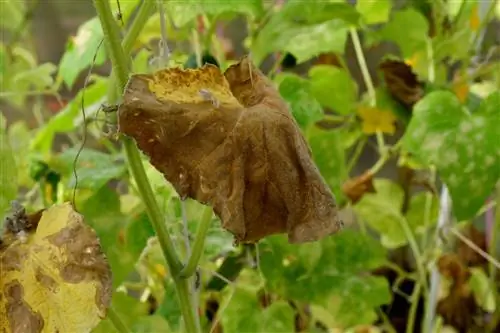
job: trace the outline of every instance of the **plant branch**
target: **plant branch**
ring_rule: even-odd
[[[195,272],[202,254],[206,237],[211,221],[213,213],[212,208],[208,206],[206,206],[203,211],[202,214],[197,231],[195,241],[193,245],[191,255],[190,255],[187,263],[180,273],[180,276],[184,278],[188,278],[192,276]]]
[[[120,333],[129,333],[131,332],[116,312],[112,306],[108,308],[107,313],[107,317],[112,323],[116,330]]]
[[[136,181],[142,199],[145,204],[148,215],[154,228],[159,242],[166,259],[170,272],[174,279],[179,300],[180,307],[183,317],[186,331],[195,333],[200,331],[197,324],[189,295],[188,280],[176,278],[182,266],[174,247],[173,243],[166,226],[160,209],[146,175],[142,162],[140,154],[132,138],[123,136],[122,139],[125,149],[132,174]],[[94,0],[94,4],[103,30],[105,42],[113,67],[116,77],[117,82],[116,86],[120,92],[124,90],[128,82],[129,70],[129,62],[120,43],[120,36],[118,27],[114,19],[108,0]],[[144,0],[142,6],[154,6],[153,0]],[[133,25],[144,26],[144,22],[140,22],[136,20]]]
[[[357,60],[360,67],[361,71],[369,96],[370,100],[370,104],[372,107],[376,106],[376,94],[373,82],[370,75],[366,61],[364,55],[362,46],[357,32],[355,28],[350,28],[350,32],[351,38],[353,42]]]

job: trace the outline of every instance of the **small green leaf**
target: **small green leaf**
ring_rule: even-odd
[[[357,98],[357,86],[347,71],[333,66],[323,65],[319,65],[311,68],[309,72],[311,89],[313,96],[318,100],[320,104],[333,110],[340,114],[347,114],[352,112]]]
[[[446,91],[433,91],[415,105],[412,119],[403,138],[403,147],[423,163],[436,166],[439,174],[449,188],[453,203],[453,211],[459,220],[465,220],[474,217],[494,188],[500,176],[500,148],[498,141],[500,130],[500,93],[496,92],[484,99],[477,111],[472,114],[462,105],[453,93]]]
[[[348,177],[346,166],[346,161],[343,143],[343,134],[338,130],[324,130],[314,126],[310,126],[307,131],[307,139],[312,151],[313,158],[315,163],[319,169],[321,174],[333,192],[337,200],[340,201],[345,197],[341,189],[342,185]]]
[[[87,68],[93,61],[95,55],[95,61],[94,65],[98,66],[103,64],[106,58],[104,45],[100,44],[104,35],[100,23],[99,18],[96,17],[89,20],[80,26],[75,37],[68,42],[66,51],[62,57],[59,66],[59,74],[68,87],[72,87],[76,79],[83,69]]]
[[[411,57],[415,52],[426,48],[426,42],[428,38],[429,24],[426,18],[421,13],[414,9],[408,8],[394,13],[390,21],[384,26],[380,32],[380,37],[395,42],[401,49],[404,58]]]
[[[366,193],[358,203],[354,207],[356,214],[368,224],[368,225],[379,233],[381,237],[381,243],[388,248],[396,248],[406,244],[407,240],[401,225],[406,222],[404,217],[401,212],[401,206],[403,202],[403,191],[398,185],[388,180],[382,179],[376,179],[373,181],[376,193]]]
[[[13,152],[9,143],[6,131],[6,121],[3,115],[0,114],[0,228],[3,223],[4,217],[8,211],[10,206],[10,202],[16,198],[18,189],[17,176],[17,170]]]
[[[364,23],[371,24],[384,23],[388,21],[391,8],[391,2],[388,0],[379,0],[377,1],[357,1],[356,6],[357,11],[360,13],[363,19]]]
[[[321,106],[318,102],[312,95],[310,91],[310,85],[308,81],[303,79],[298,76],[290,74],[287,74],[280,83],[279,88],[280,95],[289,103],[293,115],[299,125],[303,128],[307,127],[310,124],[322,119],[323,117],[323,110]]]

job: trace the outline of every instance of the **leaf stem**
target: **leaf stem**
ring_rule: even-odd
[[[114,306],[112,306],[107,309],[107,317],[119,333],[129,333],[131,332],[119,316],[113,307]]]
[[[406,333],[410,333],[414,332],[415,320],[418,307],[419,299],[422,287],[421,283],[416,282],[411,298],[412,300],[411,302],[412,304],[409,311],[407,325],[406,329]]]
[[[362,76],[366,86],[369,95],[370,103],[372,107],[376,106],[376,94],[373,82],[370,75],[366,61],[364,55],[362,46],[356,29],[352,27],[350,30],[351,39],[352,39],[356,55],[357,60],[361,70]]]
[[[195,333],[200,331],[196,321],[189,294],[188,280],[177,277],[182,265],[176,252],[151,186],[147,178],[142,162],[140,154],[132,138],[123,136],[122,139],[132,174],[136,181],[142,199],[145,204],[148,215],[154,228],[175,284],[186,331]],[[113,67],[117,81],[116,85],[121,93],[124,90],[128,82],[129,74],[129,64],[121,44],[119,30],[114,19],[108,0],[93,0],[103,30],[105,42]],[[133,32],[140,31],[140,27],[144,27],[144,22],[135,20]],[[154,6],[154,0],[144,0],[141,6]]]
[[[195,272],[202,254],[206,237],[212,218],[213,212],[211,207],[207,206],[203,210],[202,214],[197,231],[195,241],[192,247],[192,251],[187,263],[180,273],[180,277],[187,278],[191,277]]]

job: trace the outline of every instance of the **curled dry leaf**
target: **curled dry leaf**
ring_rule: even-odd
[[[365,193],[375,193],[376,191],[373,184],[373,174],[369,169],[361,175],[357,177],[349,179],[343,184],[342,189],[343,193],[354,203],[358,202],[362,198]]]
[[[438,302],[437,309],[438,314],[443,318],[444,324],[452,326],[461,332],[465,332],[470,328],[473,323],[473,314],[477,313],[478,307],[468,283],[470,276],[470,272],[457,255],[453,254],[445,254],[438,259],[438,268],[441,274],[446,278],[451,281],[448,294]]]
[[[418,80],[417,76],[413,72],[411,67],[404,62],[392,60],[387,60],[382,62],[379,67],[383,73],[384,79],[388,90],[394,98],[410,109],[416,102],[422,98],[424,94],[423,85]]]
[[[5,229],[0,246],[0,332],[21,332],[25,333],[44,332],[90,332],[106,314],[111,298],[112,281],[110,268],[102,252],[95,232],[85,224],[81,215],[74,211],[68,202],[31,215],[17,216],[9,221]],[[23,223],[27,228],[18,230]]]
[[[215,66],[207,65],[200,69],[186,70],[175,68],[162,70],[149,75],[133,75],[124,94],[124,101],[119,110],[119,127],[121,132],[135,139],[140,149],[150,157],[151,162],[175,188],[181,197],[193,198],[202,203],[210,204],[221,219],[223,227],[234,234],[237,242],[254,242],[268,235],[287,232],[290,243],[297,243],[316,240],[340,230],[341,225],[335,199],[312,160],[311,152],[286,104],[272,84],[246,57],[223,73]]]

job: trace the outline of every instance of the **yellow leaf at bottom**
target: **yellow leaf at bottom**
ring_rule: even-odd
[[[17,332],[77,333],[91,331],[105,315],[111,299],[111,272],[107,261],[101,250],[98,238],[93,230],[83,222],[83,216],[74,211],[69,203],[53,206],[43,212],[34,231],[29,231],[26,238],[13,235],[7,228],[2,238],[4,243],[0,245],[0,332],[10,333]]]

